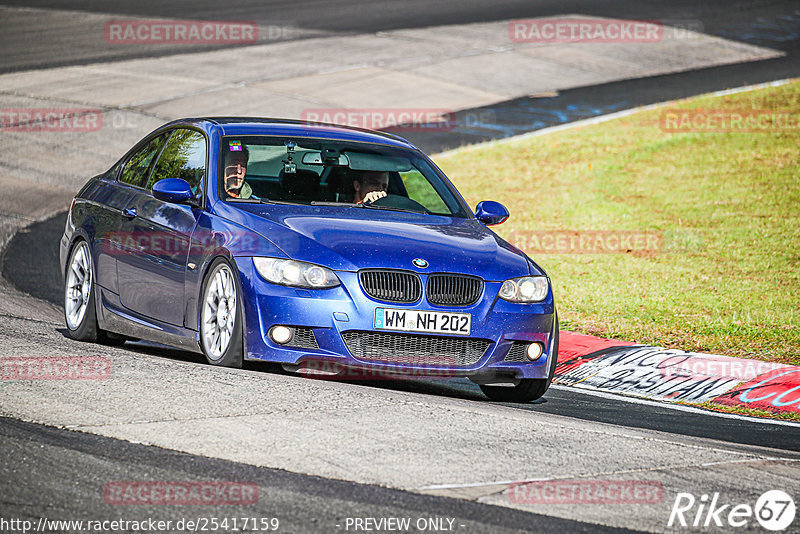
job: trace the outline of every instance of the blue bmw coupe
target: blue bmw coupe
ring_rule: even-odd
[[[202,353],[211,365],[240,366],[245,359],[277,362],[292,370],[322,363],[395,375],[469,377],[492,400],[524,402],[542,397],[552,381],[558,348],[558,320],[549,278],[537,264],[487,228],[506,221],[509,212],[498,202],[481,201],[473,212],[440,169],[429,158],[404,139],[375,131],[276,119],[208,118],[172,121],[149,134],[108,171],[89,180],[74,198],[59,247],[64,277],[65,322],[71,338],[105,344],[144,339]]]

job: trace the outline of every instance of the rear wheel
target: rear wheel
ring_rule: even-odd
[[[541,398],[548,389],[551,383],[556,369],[559,341],[559,325],[557,315],[554,322],[553,337],[553,346],[551,351],[548,369],[548,377],[545,379],[522,379],[519,384],[512,386],[503,386],[479,385],[484,394],[492,400],[500,402],[529,402]]]
[[[65,282],[65,294],[64,301],[65,321],[69,336],[74,339],[82,341],[94,342],[98,341],[98,328],[95,308],[94,287],[94,273],[89,246],[85,241],[79,241],[73,248],[68,261]]]
[[[65,318],[68,334],[71,338],[82,341],[95,342],[110,345],[121,345],[129,338],[101,330],[98,326],[95,299],[95,277],[90,248],[86,241],[81,240],[75,244],[69,258],[65,281],[65,291],[64,304]]]
[[[242,319],[239,286],[231,264],[220,258],[213,262],[204,281],[201,302],[200,332],[201,346],[209,364],[229,367],[241,367],[243,347],[242,330]]]

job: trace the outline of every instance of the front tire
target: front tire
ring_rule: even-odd
[[[200,337],[202,350],[209,364],[227,367],[242,367],[243,335],[240,290],[238,280],[231,265],[225,259],[219,258],[213,261],[204,280],[201,296]]]
[[[557,359],[559,342],[559,324],[557,314],[554,321],[553,338],[553,342],[548,369],[548,377],[545,379],[522,379],[519,384],[511,387],[505,386],[480,385],[481,390],[489,399],[499,402],[511,402],[522,403],[534,401],[542,397],[548,389],[553,379],[557,363]]]

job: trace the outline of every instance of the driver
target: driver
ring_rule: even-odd
[[[252,193],[252,189],[250,185],[245,182],[246,170],[249,158],[249,152],[246,146],[241,146],[241,150],[236,151],[232,150],[226,153],[224,165],[224,188],[229,197],[245,199],[256,198]]]
[[[353,202],[359,204],[366,202],[374,202],[379,199],[387,196],[387,192],[389,183],[389,175],[387,172],[375,171],[361,171],[353,182],[355,193]]]

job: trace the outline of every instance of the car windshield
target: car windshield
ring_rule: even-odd
[[[254,201],[316,205],[335,205],[404,211],[437,215],[466,217],[466,210],[450,187],[426,160],[415,151],[372,144],[308,138],[281,138],[270,136],[223,137],[221,144],[220,198],[224,200]]]

